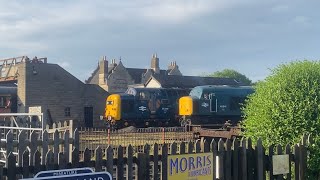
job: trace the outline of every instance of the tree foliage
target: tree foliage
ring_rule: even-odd
[[[210,74],[206,76],[214,77],[218,77],[231,78],[236,79],[236,80],[241,82],[245,85],[251,85],[252,81],[249,78],[242,74],[234,70],[230,69],[225,69],[221,71],[217,71],[211,74]]]
[[[283,64],[272,70],[271,75],[263,81],[258,83],[255,87],[255,93],[250,96],[244,109],[244,118],[243,125],[245,129],[244,136],[253,138],[256,141],[260,136],[266,145],[276,144],[280,144],[284,145],[288,143],[293,144],[297,143],[301,140],[301,136],[307,133],[311,133],[315,141],[311,147],[311,151],[308,165],[311,172],[317,173],[320,169],[320,147],[319,143],[320,133],[320,61],[306,61],[298,61],[286,64]]]

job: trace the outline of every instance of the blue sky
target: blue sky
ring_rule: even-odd
[[[222,70],[226,68],[234,69],[244,74],[254,81],[263,79],[270,74],[270,70],[280,64],[302,59],[320,60],[320,25],[319,21],[320,15],[318,9],[320,1],[312,0],[307,1],[287,0],[270,0],[266,1],[248,0],[152,0],[145,1],[135,0],[109,1],[105,0],[53,1],[12,1],[0,0],[0,59],[25,55],[32,57],[48,57],[48,62],[59,64],[81,80],[87,79],[96,67],[101,56],[105,56],[109,59],[121,57],[123,64],[127,67],[146,68],[150,66],[150,60],[153,53],[157,53],[160,60],[160,67],[165,70],[171,61],[176,61],[184,75],[198,75]]]

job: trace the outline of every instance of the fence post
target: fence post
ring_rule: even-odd
[[[117,156],[118,154],[117,161],[117,179],[119,180],[123,180],[124,178],[124,165],[123,152],[123,148],[120,144],[118,147]]]
[[[18,138],[18,165],[21,166],[22,164],[23,154],[26,148],[26,141],[25,143],[27,136],[26,132],[27,131],[23,130],[19,133]]]
[[[16,180],[16,159],[15,155],[11,152],[11,154],[10,152],[7,158],[7,174],[8,180]]]
[[[233,149],[232,156],[232,160],[233,166],[232,164],[233,172],[233,180],[237,180],[239,179],[238,175],[239,177],[239,141],[235,138],[232,143],[232,151]]]
[[[29,165],[30,167],[29,160],[29,151],[27,150],[25,150],[23,154],[22,163],[21,162],[22,166],[22,172],[23,178],[29,178]]]
[[[269,158],[268,156],[269,160],[269,176],[270,180],[273,180],[274,179],[273,172],[273,164],[272,157],[274,153],[273,154],[274,146],[275,145],[270,145],[269,148]]]
[[[126,173],[127,180],[132,180],[133,178],[133,146],[132,148],[131,143],[127,148],[127,153],[126,151],[127,155],[127,175]]]
[[[225,145],[225,157],[224,155],[225,159],[224,161],[225,163],[225,168],[224,166],[225,172],[224,171],[225,178],[227,180],[231,180],[232,166],[232,161],[231,163],[232,158],[231,155],[232,157],[231,143],[230,139],[227,139]]]
[[[41,151],[42,155],[42,164],[45,164],[45,157],[48,151],[49,139],[48,131],[46,130],[44,130],[42,134],[42,153]]]
[[[289,173],[285,176],[287,177],[286,180],[291,180],[291,163],[292,157],[290,144],[287,144],[285,148],[285,153],[289,155]]]
[[[99,145],[95,150],[95,171],[98,172],[102,171],[102,157],[103,159],[102,155],[103,157],[102,152],[102,150]]]
[[[223,180],[225,179],[224,170],[225,166],[224,165],[224,150],[225,152],[224,146],[224,142],[220,137],[220,139],[218,143],[218,159],[219,157],[218,161],[219,166],[218,170],[219,169],[218,173],[219,171],[219,180]]]
[[[165,144],[165,128],[163,126],[162,131],[162,144]]]
[[[244,138],[242,138],[241,143],[240,155],[241,161],[241,173],[242,179],[247,179],[248,175],[247,174],[247,158],[246,139]]]
[[[158,145],[156,142],[153,146],[153,160],[154,164],[153,169],[153,178],[154,180],[158,180],[159,179],[158,170],[158,157],[159,159],[158,154]],[[181,148],[180,149],[181,151]]]
[[[141,180],[139,179],[143,180],[148,179],[146,178],[150,176],[148,175],[150,174],[146,173],[150,171],[146,171],[147,165],[146,167],[147,163],[147,155],[144,153],[138,153],[138,179]]]
[[[106,165],[107,170],[112,176],[113,174],[113,149],[111,145],[108,145],[107,150],[106,148],[106,153],[105,153],[107,158]]]
[[[107,132],[108,134],[107,133],[108,141],[108,145],[110,145],[110,127]]]
[[[34,155],[34,174],[35,174],[41,171],[41,155],[39,151],[37,149]],[[45,155],[44,158],[44,163],[42,164],[45,164]]]
[[[163,144],[162,147],[162,151],[161,156],[162,154],[161,158],[162,170],[161,175],[162,173],[162,180],[167,180],[168,177],[167,170],[168,172],[167,168],[168,154],[168,149],[167,144]]]
[[[264,166],[264,154],[262,142],[261,138],[259,138],[257,142],[257,148],[256,146],[257,152],[257,179],[259,180],[263,180],[265,179]]]
[[[214,139],[212,139],[211,144],[210,144],[213,157],[213,164],[212,162],[213,166],[213,179],[216,180],[217,178],[216,170],[217,168],[216,163],[217,149],[217,145]]]

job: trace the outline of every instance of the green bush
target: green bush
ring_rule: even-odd
[[[271,71],[271,75],[267,77],[264,81],[257,83],[255,87],[256,92],[248,98],[246,105],[243,109],[244,115],[243,125],[245,130],[244,135],[256,140],[261,136],[265,145],[278,144],[284,145],[289,143],[294,144],[299,142],[303,134],[311,134],[314,139],[314,144],[310,148],[310,152],[308,165],[309,175],[313,176],[312,179],[319,174],[320,166],[320,147],[319,143],[320,133],[320,61],[306,61],[298,61],[281,65]]]

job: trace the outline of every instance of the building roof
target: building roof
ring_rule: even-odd
[[[197,86],[206,85],[226,85],[237,86],[242,85],[244,84],[238,82],[234,79],[230,78],[207,77],[193,76],[189,76],[169,75],[165,76],[161,75],[157,75],[155,74],[145,83],[147,84],[151,79],[152,78],[156,79],[161,85],[164,88],[192,88]]]
[[[143,84],[146,82],[142,82],[142,78],[143,74],[147,72],[148,69],[144,69],[134,68],[126,68],[128,72],[134,81],[135,85],[136,84],[144,83]],[[167,70],[160,70],[160,75],[167,75]],[[153,70],[151,69],[148,70],[151,70],[153,73]]]

